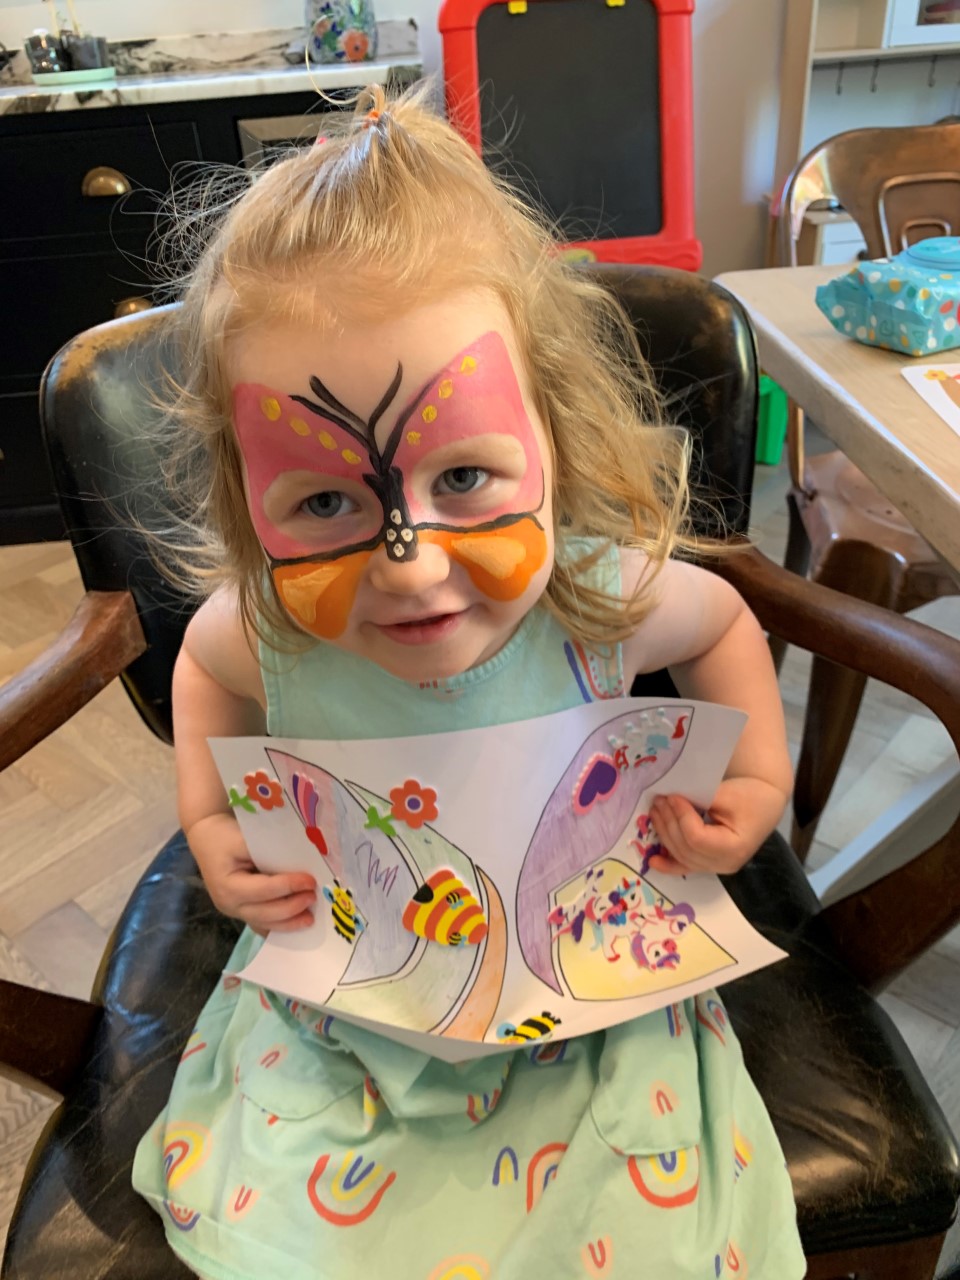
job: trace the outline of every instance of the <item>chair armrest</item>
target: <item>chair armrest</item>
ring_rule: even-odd
[[[886,683],[919,700],[938,716],[960,752],[960,641],[911,620],[793,575],[750,547],[711,566],[739,590],[765,629],[797,646]],[[899,869],[824,909],[819,916],[843,961],[870,990],[878,991],[960,920],[960,816],[943,837]]]
[[[133,598],[129,592],[90,592],[84,596],[71,620],[54,642],[22,671],[0,688],[0,772],[74,715],[147,648]]]
[[[0,1073],[24,1084],[27,1088],[55,1096],[64,1095],[88,1058],[91,1041],[104,1011],[99,1004],[29,987],[6,979],[0,979]]]

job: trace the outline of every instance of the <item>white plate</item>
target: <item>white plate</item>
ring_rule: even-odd
[[[38,85],[61,86],[102,83],[106,84],[116,80],[116,70],[113,66],[109,67],[70,71],[45,73],[36,73],[32,76],[34,83]]]

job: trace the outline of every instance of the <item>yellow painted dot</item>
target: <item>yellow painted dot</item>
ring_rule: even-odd
[[[909,338],[905,335],[901,335],[901,344],[905,347],[909,347]]]
[[[353,451],[349,449],[344,449],[341,455],[345,461],[351,464],[356,464],[361,461],[361,457]]]
[[[918,295],[919,299],[923,300],[927,299],[930,295],[930,290],[926,288],[921,288]]]
[[[412,430],[408,432],[406,437],[408,442],[411,446],[418,446],[422,438],[420,432]]]
[[[889,282],[889,289],[893,292],[898,292],[902,287],[902,281],[898,279],[891,279]]]
[[[876,338],[876,330],[871,329],[868,335],[870,342],[874,341]]]
[[[290,419],[289,425],[295,433],[301,436],[306,436],[310,434],[310,428],[306,422],[300,418],[295,417]]]
[[[318,433],[318,440],[325,449],[332,450],[337,447],[337,443],[333,436],[325,430]]]
[[[940,275],[940,279],[947,280],[953,280],[953,273],[944,273]]]
[[[470,375],[476,371],[477,366],[477,362],[475,358],[471,356],[465,356],[462,361],[460,367],[460,372],[465,375]]]
[[[261,409],[265,417],[271,421],[277,421],[281,415],[281,408],[279,403],[276,398],[270,397],[263,397],[260,402]]]
[[[422,411],[421,415],[424,422],[431,423],[437,418],[437,410],[435,406],[431,405],[427,405]]]
[[[919,357],[924,353],[919,349],[914,349],[912,353],[914,357]]]
[[[448,379],[444,379],[439,385],[438,390],[438,395],[443,399],[451,397],[454,389],[452,380]]]

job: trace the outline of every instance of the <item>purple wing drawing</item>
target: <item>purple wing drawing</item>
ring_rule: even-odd
[[[643,793],[657,784],[673,768],[686,743],[694,709],[688,705],[672,705],[650,713],[625,713],[601,726],[586,739],[567,768],[546,805],[529,846],[518,881],[517,896],[518,937],[524,959],[534,974],[559,994],[564,994],[552,961],[551,930],[548,919],[554,891],[608,855],[621,842],[635,834],[631,824]]]

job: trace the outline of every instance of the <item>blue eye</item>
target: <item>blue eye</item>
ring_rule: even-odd
[[[449,468],[440,477],[438,481],[438,491],[453,494],[467,494],[479,487],[489,478],[489,473],[482,468],[467,466]]]
[[[347,514],[357,509],[356,503],[341,491],[324,491],[312,495],[302,502],[300,509],[305,513],[324,519]]]

